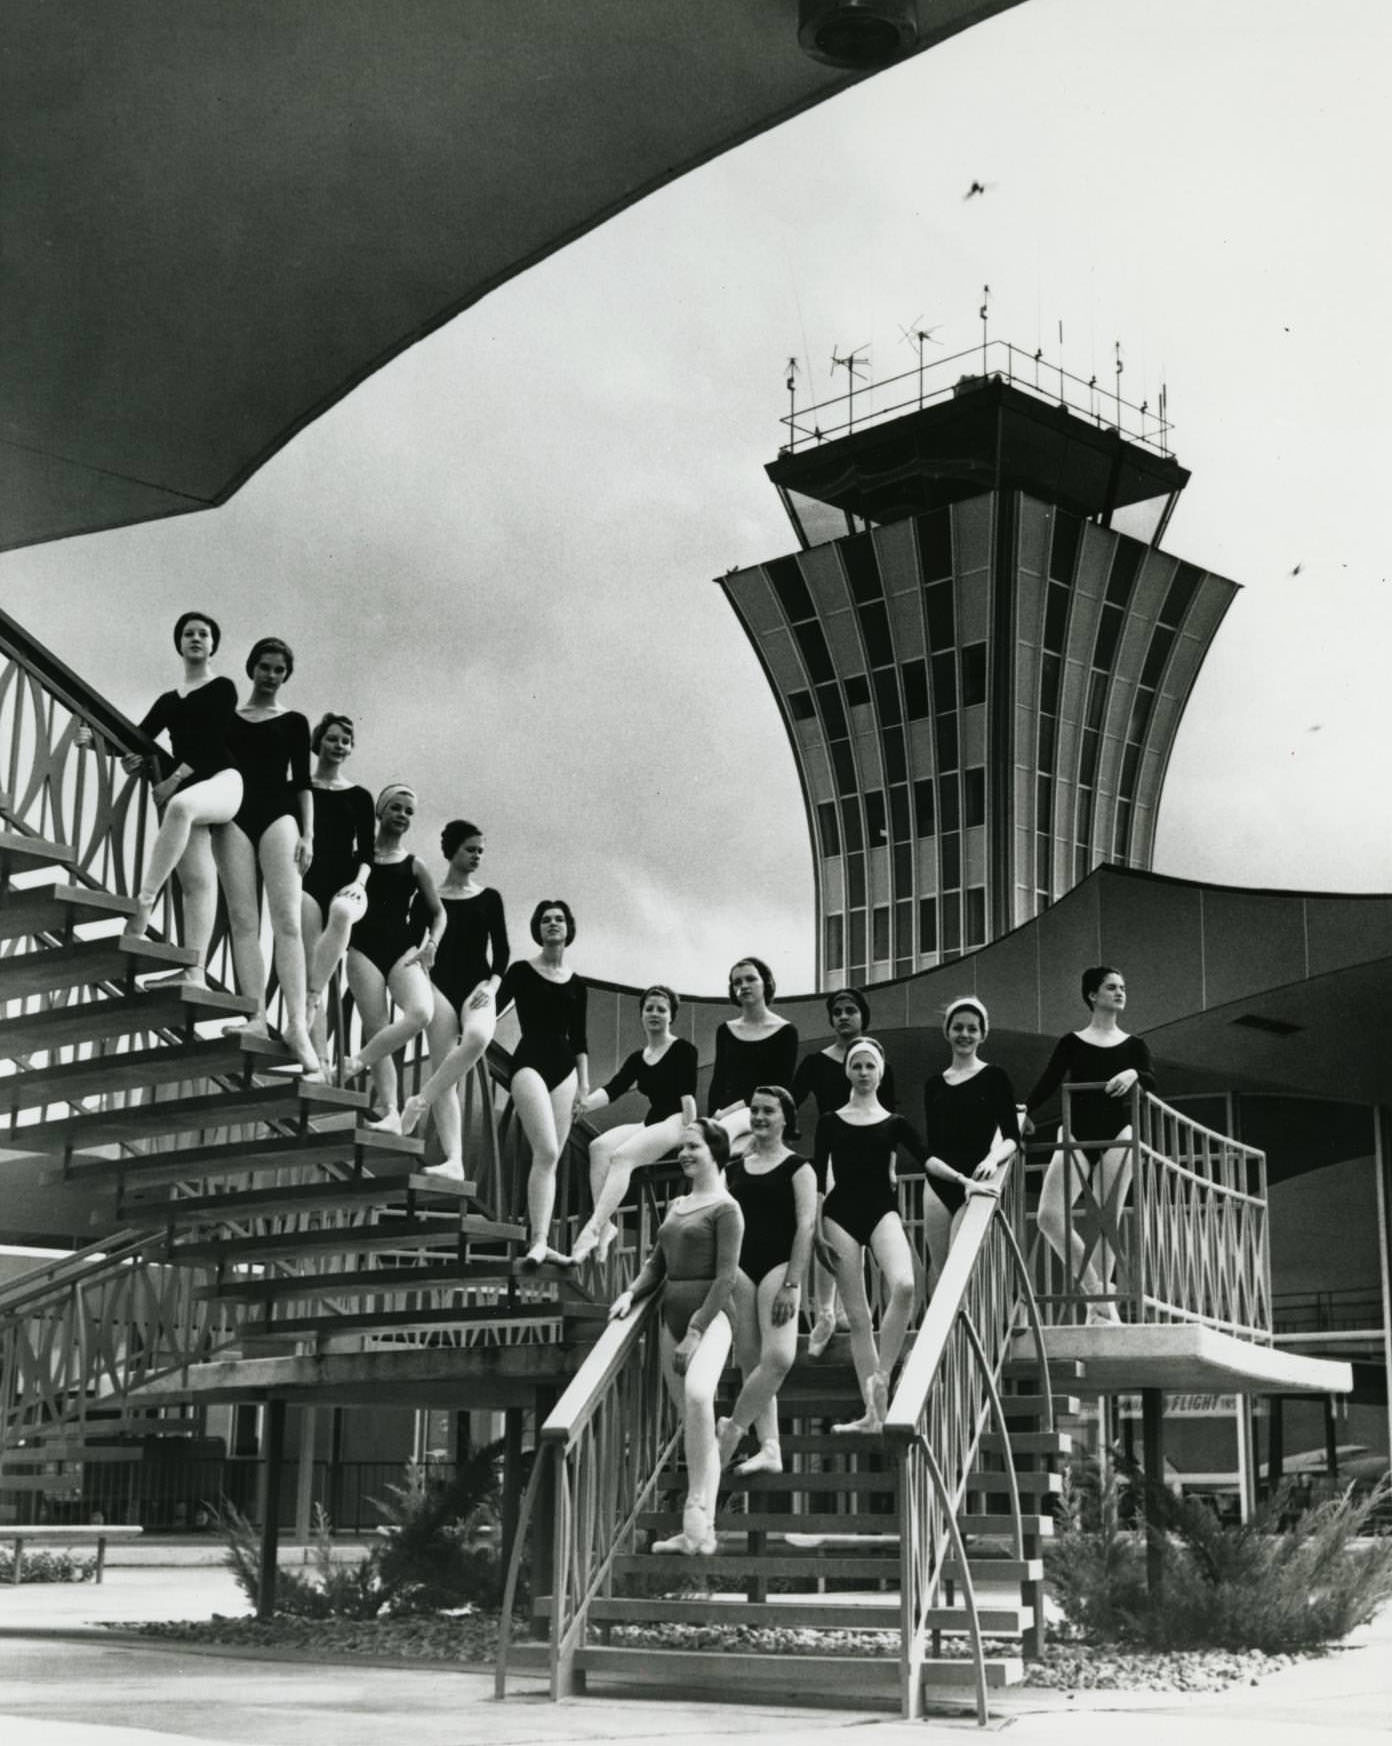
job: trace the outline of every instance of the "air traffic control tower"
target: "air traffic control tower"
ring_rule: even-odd
[[[1186,700],[1237,585],[1166,553],[1158,545],[1188,473],[1171,454],[1165,421],[1000,341],[788,416],[789,441],[767,469],[797,534],[798,550],[720,579],[777,696],[797,764],[812,835],[816,886],[818,987],[869,983],[943,964],[1033,918],[1102,863],[1149,869],[1163,778]]]

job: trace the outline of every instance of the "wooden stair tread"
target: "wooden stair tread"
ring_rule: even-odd
[[[1042,1417],[1047,1404],[1045,1397],[1032,1394],[1007,1394],[1002,1397],[1002,1409],[1007,1420],[1029,1417],[1037,1419]],[[1069,1394],[1053,1394],[1052,1407],[1056,1420],[1060,1417],[1073,1417],[1079,1414],[1081,1402],[1077,1396]]]
[[[273,1134],[203,1146],[182,1147],[119,1158],[75,1157],[65,1167],[54,1165],[43,1179],[99,1183],[102,1179],[136,1181],[146,1185],[245,1175],[268,1170],[340,1164],[349,1169],[354,1161],[354,1130],[330,1127],[311,1130],[303,1134]],[[379,1162],[376,1146],[363,1158],[366,1168],[376,1168]],[[390,1164],[392,1156],[382,1150],[380,1162]]]
[[[102,1055],[21,1072],[0,1081],[0,1101],[11,1110],[34,1108],[166,1083],[235,1075],[245,1071],[251,1058],[239,1038],[197,1038],[193,1040]],[[278,1051],[288,1061],[288,1051]]]
[[[180,1199],[123,1199],[122,1206],[125,1213],[154,1213],[177,1225],[206,1223],[236,1218],[250,1212],[279,1213],[361,1202],[393,1205],[417,1197],[456,1202],[473,1194],[476,1184],[442,1180],[416,1173],[323,1179],[311,1182],[244,1189]]]
[[[698,1580],[704,1575],[739,1578],[765,1576],[814,1577],[898,1580],[900,1564],[898,1552],[890,1548],[879,1553],[859,1553],[823,1548],[804,1549],[782,1548],[774,1554],[757,1554],[722,1550],[708,1557],[694,1558],[679,1554],[628,1553],[615,1555],[615,1572]]]
[[[12,872],[33,870],[43,867],[68,867],[76,860],[74,847],[16,829],[0,828],[0,881],[7,881]]]
[[[1062,1490],[1062,1475],[1048,1470],[1036,1471],[1016,1471],[1017,1488],[1023,1494],[1056,1494]],[[974,1469],[968,1473],[967,1485],[969,1490],[991,1493],[1003,1493],[1009,1490],[1008,1476],[1003,1471]]]
[[[256,1004],[249,998],[184,984],[151,988],[98,1000],[82,1000],[0,1021],[0,1057],[14,1058],[79,1042],[165,1029],[186,1031],[198,1023],[252,1015]]]
[[[68,1117],[25,1129],[25,1143],[37,1150],[78,1150],[120,1142],[134,1143],[166,1136],[225,1128],[256,1121],[267,1122],[306,1118],[357,1104],[360,1095],[317,1082],[303,1083],[299,1077],[288,1075],[281,1080],[186,1097],[171,1098],[93,1114]]]
[[[778,1494],[794,1492],[821,1493],[841,1492],[859,1495],[872,1494],[895,1494],[897,1487],[897,1473],[892,1467],[881,1473],[810,1472],[773,1474],[763,1473],[740,1478],[732,1469],[722,1475],[721,1487],[735,1493]],[[659,1482],[664,1489],[685,1488],[685,1473],[668,1471]]]
[[[66,935],[72,927],[85,923],[126,919],[135,912],[134,899],[118,896],[99,888],[88,888],[62,882],[52,885],[17,888],[6,893],[0,901],[0,939],[26,938],[42,934]]]
[[[1038,1558],[1019,1560],[1006,1557],[996,1558],[983,1551],[972,1549],[968,1551],[967,1566],[974,1583],[1019,1584],[1042,1581],[1044,1570],[1043,1560]],[[960,1582],[962,1578],[962,1566],[954,1557],[944,1561],[942,1572],[944,1580]]]
[[[491,1284],[506,1285],[513,1276],[513,1263],[507,1257],[494,1262],[441,1263],[410,1267],[387,1267],[304,1274],[287,1274],[210,1286],[198,1293],[200,1297],[252,1303],[311,1298],[329,1298],[445,1288],[455,1284],[461,1288]]]
[[[1000,1454],[1008,1446],[1017,1457],[1026,1456],[1071,1455],[1074,1446],[1072,1436],[1067,1432],[1019,1431],[1010,1433],[1008,1440],[995,1432],[983,1433],[979,1443],[983,1451]]]
[[[246,1322],[243,1330],[247,1339],[295,1339],[352,1334],[382,1330],[432,1329],[489,1325],[499,1323],[561,1321],[568,1313],[568,1306],[558,1302],[447,1306],[407,1310],[349,1312],[342,1314],[274,1319],[266,1323]]]
[[[521,1241],[526,1234],[521,1226],[500,1225],[486,1219],[450,1216],[447,1222],[427,1222],[391,1219],[378,1224],[231,1239],[176,1242],[169,1252],[173,1261],[220,1262],[337,1250],[358,1252],[386,1248],[407,1251],[419,1248],[454,1247],[464,1240],[506,1239]]]
[[[879,1518],[855,1513],[744,1512],[718,1508],[714,1525],[717,1533],[732,1534],[766,1533],[781,1536],[791,1533],[843,1537],[854,1536],[879,1540],[898,1537],[899,1521],[897,1514],[886,1514]],[[639,1527],[663,1536],[676,1532],[681,1528],[681,1509],[675,1508],[642,1512],[637,1520]]]
[[[81,940],[9,955],[0,960],[0,992],[7,1000],[102,983],[130,984],[136,976],[188,966],[198,961],[195,950],[147,939],[130,940],[114,935],[92,940]]]
[[[765,1600],[752,1602],[736,1594],[692,1597],[600,1598],[591,1603],[591,1619],[605,1623],[653,1623],[727,1624],[779,1628],[898,1631],[902,1622],[899,1595],[878,1594],[860,1599],[832,1596],[772,1594]],[[992,1636],[1019,1636],[1033,1625],[1033,1608],[992,1605],[977,1608],[982,1633]],[[954,1636],[970,1633],[965,1607],[941,1607],[928,1610],[926,1627]],[[552,1596],[541,1596],[533,1605],[538,1616],[550,1618],[553,1608]]]

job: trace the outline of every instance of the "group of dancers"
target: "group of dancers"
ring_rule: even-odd
[[[1007,1074],[981,1057],[990,1015],[974,995],[951,1002],[942,1023],[951,1058],[923,1087],[921,1132],[903,1114],[864,993],[845,988],[826,999],[831,1041],[800,1059],[797,1027],[776,1011],[773,970],[753,955],[731,966],[727,991],[737,1013],[718,1027],[705,1115],[698,1115],[698,1051],[672,1029],[681,1003],[672,987],[653,983],[638,997],[642,1041],[601,1088],[589,1087],[585,981],[565,962],[577,925],[565,900],[542,899],[529,918],[535,956],[512,960],[501,896],[478,879],[485,838],[470,820],[451,820],[440,836],[446,870],[440,885],[404,844],[417,807],[412,786],[392,781],[374,798],[343,775],[356,741],[351,717],[330,711],[314,727],[278,700],[295,667],[292,649],[278,637],[259,638],[247,656],[248,698],[209,670],[222,636],[211,615],[191,610],[174,625],[183,682],[156,700],[141,728],[169,739],[173,768],[153,772],[161,817],[127,933],[143,937],[162,886],[177,867],[183,894],[183,935],[198,961],[179,976],[202,981],[221,878],[239,987],[257,1002],[248,1029],[266,1031],[265,972],[259,941],[257,871],[267,894],[286,1041],[308,1078],[328,1074],[324,989],[341,961],[362,1020],[362,1047],[342,1063],[345,1077],[372,1074],[381,1129],[409,1133],[432,1115],[444,1157],[433,1173],[464,1179],[458,1084],[491,1042],[499,1013],[515,1006],[519,1029],[509,1091],[531,1151],[526,1262],[573,1265],[608,1251],[633,1172],[676,1152],[690,1190],[673,1202],[638,1275],[611,1307],[614,1318],[657,1291],[664,1370],[684,1418],[689,1490],[681,1533],[653,1550],[709,1553],[718,1476],[752,1433],[757,1445],[741,1472],[781,1471],[776,1395],[795,1358],[805,1292],[811,1291],[810,1355],[825,1352],[843,1311],[865,1413],[838,1430],[879,1431],[915,1304],[915,1257],[898,1211],[897,1160],[904,1156],[927,1175],[924,1258],[936,1277],[969,1198],[999,1193],[1000,1170],[1063,1081],[1101,1086],[1071,1097],[1073,1160],[1056,1151],[1041,1185],[1038,1228],[1090,1301],[1089,1320],[1115,1320],[1105,1248],[1091,1259],[1069,1216],[1085,1170],[1100,1173],[1095,1195],[1104,1204],[1124,1197],[1130,1090],[1155,1087],[1146,1043],[1121,1029],[1127,990],[1116,968],[1096,965],[1081,976],[1088,1025],[1062,1037],[1032,1094],[1019,1106]],[[607,1128],[588,1148],[593,1209],[568,1255],[550,1247],[558,1161],[574,1121],[637,1091],[649,1104],[642,1120]],[[432,1072],[400,1109],[393,1054],[425,1031]],[[714,1420],[716,1385],[733,1348],[743,1382],[728,1418]],[[800,1111],[810,1098],[817,1112],[810,1154],[796,1149]],[[881,1314],[876,1328],[866,1288],[867,1256],[881,1272]]]
[[[808,1353],[820,1357],[832,1337],[839,1291],[864,1410],[836,1432],[879,1433],[915,1304],[915,1258],[898,1209],[897,1160],[907,1158],[928,1177],[924,1222],[928,1269],[938,1277],[969,1198],[999,1193],[1001,1169],[1033,1126],[1029,1112],[1042,1108],[1065,1081],[1099,1088],[1071,1094],[1072,1166],[1061,1148],[1050,1161],[1040,1190],[1040,1235],[1068,1262],[1093,1324],[1119,1319],[1110,1297],[1112,1257],[1104,1244],[1091,1254],[1072,1225],[1069,1209],[1090,1170],[1099,1202],[1124,1198],[1131,1090],[1155,1088],[1148,1047],[1120,1027],[1127,998],[1123,976],[1113,966],[1093,966],[1080,979],[1089,1024],[1061,1038],[1039,1082],[1020,1105],[1005,1070],[981,1058],[990,1020],[984,1002],[966,995],[949,1003],[942,1023],[951,1058],[923,1084],[921,1132],[898,1112],[883,1046],[869,1033],[869,1005],[861,990],[842,990],[827,998],[832,1042],[799,1061],[796,1029],[772,1011],[773,975],[759,959],[747,957],[731,968],[728,991],[740,1014],[718,1029],[708,1116],[685,1120],[678,1155],[690,1191],[673,1202],[639,1274],[611,1307],[611,1317],[625,1318],[638,1300],[661,1291],[659,1326],[665,1374],[683,1417],[688,1489],[680,1533],[652,1545],[655,1553],[705,1554],[715,1551],[714,1512],[720,1477],[752,1432],[757,1448],[739,1467],[740,1475],[782,1471],[776,1396],[796,1357],[803,1292],[818,1255],[825,1262],[816,1285]],[[625,1137],[591,1149],[608,1159],[594,1214],[576,1249],[603,1241],[615,1197],[604,1192],[616,1167],[623,1184],[639,1156]],[[733,1348],[743,1383],[728,1416],[715,1418],[716,1388]],[[799,1108],[811,1096],[818,1112],[810,1156],[794,1149]],[[866,1257],[872,1257],[881,1275],[881,1313],[876,1328],[866,1288]]]

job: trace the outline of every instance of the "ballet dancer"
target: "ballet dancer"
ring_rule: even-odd
[[[740,1475],[783,1471],[775,1395],[795,1361],[802,1288],[812,1250],[818,1203],[816,1175],[810,1161],[788,1148],[783,1137],[796,1112],[792,1097],[782,1086],[759,1086],[750,1100],[751,1145],[743,1157],[728,1164],[725,1186],[741,1208],[745,1224],[733,1301],[736,1352],[743,1384],[729,1416],[716,1423],[721,1465],[729,1463],[751,1426],[760,1444],[756,1453],[737,1468]]]
[[[671,1027],[679,1006],[678,995],[666,985],[653,985],[643,991],[639,1003],[645,1046],[630,1054],[605,1086],[589,1093],[578,1106],[583,1115],[605,1107],[635,1087],[650,1103],[643,1122],[619,1124],[594,1138],[589,1149],[593,1213],[579,1234],[570,1260],[577,1265],[594,1251],[602,1262],[618,1230],[612,1218],[627,1194],[633,1170],[655,1163],[676,1149],[683,1131],[695,1121],[699,1058],[694,1044],[673,1035]]]
[[[183,662],[183,683],[159,696],[139,725],[150,739],[166,735],[175,761],[169,774],[153,782],[151,793],[163,816],[149,851],[134,911],[124,930],[125,939],[145,938],[157,897],[177,865],[180,885],[184,944],[197,952],[197,963],[167,979],[206,986],[205,960],[216,914],[217,890],[209,827],[229,823],[242,803],[244,785],[226,741],[238,704],[234,681],[209,673],[209,664],[221,642],[220,626],[208,613],[187,610],[175,622],[172,641]],[[120,760],[127,773],[135,773],[152,763],[147,754],[131,753]]]
[[[532,1153],[527,1189],[529,1244],[523,1263],[534,1267],[549,1258],[562,1263],[568,1258],[549,1248],[548,1239],[555,1198],[557,1164],[578,1106],[589,1093],[586,1030],[586,983],[564,963],[565,949],[575,940],[575,921],[568,903],[548,898],[537,904],[530,920],[530,933],[541,949],[535,958],[511,963],[500,985],[497,1001],[500,1012],[515,1003],[521,1036],[513,1056],[511,1096]]]
[[[882,1047],[872,1038],[860,1038],[848,1048],[846,1064],[851,1098],[840,1110],[819,1119],[813,1165],[826,1190],[822,1216],[824,1236],[834,1256],[838,1282],[849,1320],[852,1354],[866,1410],[862,1418],[832,1427],[838,1432],[880,1432],[888,1405],[890,1381],[905,1339],[915,1294],[912,1254],[898,1210],[895,1154],[902,1150],[934,1176],[960,1181],[973,1193],[979,1186],[930,1156],[920,1137],[902,1116],[885,1111],[877,1096],[885,1065]],[[881,1271],[886,1300],[877,1339],[873,1330],[864,1274],[865,1250],[873,1255]]]
[[[728,1308],[737,1273],[743,1229],[741,1209],[727,1190],[721,1173],[729,1158],[729,1140],[721,1124],[703,1117],[685,1129],[678,1157],[691,1191],[671,1202],[653,1249],[632,1286],[620,1294],[609,1311],[611,1320],[626,1317],[635,1303],[660,1289],[660,1353],[668,1389],[682,1418],[688,1488],[679,1535],[652,1543],[651,1552],[711,1555],[718,1547],[713,1521],[721,1468],[714,1419],[714,1397],[734,1338]]]
[[[419,1091],[407,1099],[402,1112],[402,1133],[411,1134],[433,1107],[444,1158],[426,1173],[463,1181],[462,1114],[454,1087],[484,1055],[496,1032],[498,990],[511,961],[502,896],[475,878],[485,850],[483,832],[467,819],[447,822],[441,833],[441,851],[449,866],[438,891],[448,922],[431,973],[436,993],[429,1037],[432,1072]]]
[[[949,1003],[942,1028],[952,1052],[949,1066],[926,1081],[923,1096],[925,1141],[931,1158],[998,1194],[997,1172],[1017,1151],[1020,1139],[1015,1094],[1005,1070],[981,1060],[978,1051],[989,1031],[989,1016],[983,1001],[967,995]],[[926,1235],[934,1279],[939,1278],[966,1203],[966,1192],[959,1182],[930,1173],[933,1194],[925,1199]]]
[[[1116,1257],[1111,1245],[1098,1237],[1102,1266],[1087,1258],[1087,1248],[1068,1214],[1094,1170],[1093,1195],[1097,1205],[1118,1214],[1128,1192],[1131,1172],[1130,1153],[1121,1143],[1134,1137],[1129,1116],[1129,1093],[1135,1085],[1153,1093],[1156,1082],[1148,1047],[1141,1038],[1122,1031],[1119,1021],[1126,1008],[1126,987],[1120,970],[1101,964],[1081,973],[1081,994],[1092,1015],[1085,1029],[1061,1037],[1042,1075],[1025,1103],[1030,1115],[1046,1103],[1063,1082],[1102,1083],[1103,1090],[1077,1093],[1069,1098],[1073,1164],[1068,1163],[1063,1146],[1055,1150],[1042,1182],[1037,1216],[1039,1232],[1068,1270],[1068,1287],[1088,1298],[1087,1325],[1115,1325],[1121,1317],[1110,1295]],[[1033,1132],[1033,1123],[1027,1119],[1026,1132]]]
[[[433,1011],[433,992],[428,973],[445,926],[444,912],[428,869],[402,846],[416,810],[417,796],[410,784],[390,783],[379,793],[375,805],[377,829],[365,911],[351,933],[347,958],[348,982],[360,1015],[365,1040],[358,1053],[343,1061],[343,1075],[349,1081],[370,1070],[382,1116],[366,1125],[378,1132],[401,1132],[394,1052],[428,1027]],[[430,929],[424,940],[411,912],[419,894]],[[388,994],[397,1011],[389,1023]]]
[[[307,970],[306,1013],[317,1056],[326,1062],[328,1049],[323,993],[346,953],[350,932],[367,907],[366,889],[373,862],[376,823],[372,796],[366,788],[348,782],[342,769],[355,747],[354,721],[344,713],[325,713],[310,735],[310,749],[316,760],[311,780],[313,791],[313,850],[311,863],[302,880],[301,923]]]
[[[757,1084],[791,1085],[797,1062],[798,1034],[796,1026],[771,1010],[776,988],[772,971],[760,958],[748,957],[736,961],[728,974],[729,1000],[739,1008],[738,1015],[717,1027],[714,1066],[708,1094],[708,1112],[723,1123],[736,1151],[743,1150],[750,1132],[748,1103]]]
[[[791,1088],[795,1106],[800,1109],[809,1095],[814,1099],[817,1117],[833,1112],[845,1103],[849,1089],[845,1071],[846,1052],[852,1042],[871,1031],[870,1005],[863,992],[852,987],[830,994],[825,1003],[833,1032],[832,1041],[820,1050],[804,1056],[797,1069]],[[838,1317],[835,1274],[814,1255],[813,1268],[814,1317],[808,1344],[809,1358],[821,1357],[838,1328],[847,1326],[844,1316]],[[887,1062],[879,1093],[880,1104],[892,1113],[898,1107],[892,1069]]]
[[[314,801],[309,779],[309,724],[298,710],[282,708],[279,691],[295,670],[295,653],[278,637],[260,637],[245,660],[252,693],[238,708],[227,731],[227,746],[242,776],[242,801],[231,821],[213,836],[213,854],[221,878],[238,987],[257,1003],[251,1018],[227,1028],[266,1037],[266,962],[261,950],[261,906],[256,873],[264,881],[284,1017],[280,1030],[308,1080],[324,1077],[305,1019],[305,957],[300,925],[301,878],[314,855]]]

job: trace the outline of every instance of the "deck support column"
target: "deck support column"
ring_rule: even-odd
[[[1142,1454],[1146,1485],[1146,1561],[1148,1593],[1157,1599],[1163,1589],[1165,1532],[1161,1494],[1164,1488],[1163,1445],[1163,1391],[1158,1388],[1148,1387],[1141,1390],[1142,1418]]]
[[[1267,1498],[1274,1497],[1284,1478],[1284,1401],[1281,1395],[1270,1395],[1268,1399],[1269,1410],[1267,1448]]]
[[[263,1619],[272,1617],[276,1610],[276,1583],[279,1541],[279,1502],[285,1435],[286,1404],[283,1399],[272,1399],[265,1407],[265,1442],[263,1459],[264,1497],[257,1616]]]
[[[1244,1394],[1237,1396],[1235,1429],[1236,1433],[1240,1520],[1244,1524],[1250,1523],[1255,1513],[1257,1502],[1257,1460],[1254,1436],[1253,1405],[1251,1397]]]
[[[295,1537],[306,1544],[312,1535],[314,1522],[314,1477],[316,1433],[319,1409],[306,1404],[301,1410],[296,1489]]]
[[[500,1538],[501,1567],[505,1570],[509,1567],[517,1532],[522,1490],[521,1470],[523,1409],[512,1407],[504,1412]]]

